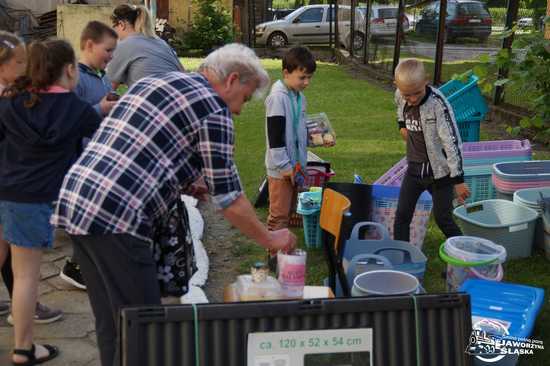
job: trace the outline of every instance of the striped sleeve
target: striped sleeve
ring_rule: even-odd
[[[447,161],[450,171],[450,178],[457,184],[464,182],[464,178],[462,150],[462,144],[460,136],[453,112],[451,107],[446,99],[435,92],[434,94],[436,109],[437,128],[438,134],[442,142]]]

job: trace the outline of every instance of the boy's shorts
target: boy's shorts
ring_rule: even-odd
[[[3,239],[13,245],[29,248],[51,248],[53,244],[53,227],[50,223],[50,218],[53,212],[53,208],[51,203],[23,203],[8,201],[0,201],[0,225],[2,225],[2,233]]]

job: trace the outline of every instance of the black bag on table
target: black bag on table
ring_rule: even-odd
[[[157,265],[157,278],[158,278],[161,296],[181,296],[188,292],[188,282],[195,271],[193,241],[191,233],[188,214],[184,204],[179,198],[177,203],[161,221],[156,227],[154,235],[154,255]]]

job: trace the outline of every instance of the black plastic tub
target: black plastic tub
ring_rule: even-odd
[[[197,305],[195,309],[190,305],[169,305],[153,307],[136,307],[122,309],[120,321],[122,366],[202,365],[207,366],[247,366],[247,345],[249,334],[260,332],[311,331],[313,336],[321,330],[361,329],[361,332],[372,332],[372,350],[373,364],[377,366],[433,366],[470,365],[469,357],[465,352],[471,332],[471,316],[469,295],[461,293],[434,295],[418,295],[415,302],[411,296],[341,298],[301,301],[281,301],[250,303],[206,304]],[[369,362],[347,363],[354,366],[367,366]],[[199,364],[196,359],[196,349],[198,349]]]

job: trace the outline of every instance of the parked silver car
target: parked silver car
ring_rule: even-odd
[[[255,27],[256,39],[256,44],[275,48],[280,47],[284,47],[290,44],[329,44],[330,28],[329,20],[334,18],[329,17],[329,5],[310,5],[301,7],[297,9],[282,19],[263,23]],[[349,47],[350,19],[350,6],[340,6],[338,10],[340,41]],[[364,36],[362,32],[355,38],[355,48],[358,49],[362,48],[364,43]],[[359,28],[361,28],[360,24],[364,24],[364,17],[357,8],[355,21]]]
[[[256,44],[274,48],[286,46],[290,44],[329,44],[330,27],[329,20],[335,18],[329,16],[329,5],[312,5],[300,7],[282,19],[263,23],[256,27]],[[370,18],[370,36],[376,38],[393,36],[396,30],[398,9],[396,5],[389,4],[387,5],[373,5]],[[349,50],[351,33],[351,6],[340,5],[338,9],[339,27],[339,34],[340,42]],[[355,23],[354,50],[361,50],[365,43],[365,25],[366,7],[357,7],[355,13]],[[405,33],[412,30],[409,20],[410,16],[406,15],[403,20],[403,28]]]

